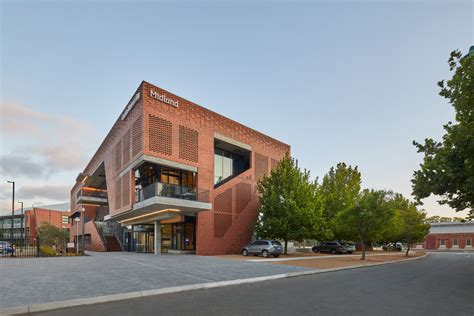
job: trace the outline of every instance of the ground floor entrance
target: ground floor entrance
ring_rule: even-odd
[[[196,247],[196,233],[195,235],[196,218],[192,216],[181,216],[175,219],[161,221],[161,253],[167,253],[171,251],[195,251]],[[129,252],[146,253],[155,253],[155,248],[154,244],[155,236],[155,224],[145,223],[143,224],[131,225],[126,227],[123,234],[123,240],[124,250]]]

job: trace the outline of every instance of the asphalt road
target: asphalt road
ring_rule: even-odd
[[[103,315],[252,315],[402,315],[474,315],[474,254],[434,253],[422,259],[401,263],[321,274],[204,290],[198,290],[66,309],[52,311],[40,315],[78,315],[82,316]]]

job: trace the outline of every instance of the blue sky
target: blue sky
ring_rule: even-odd
[[[451,107],[438,94],[437,81],[450,76],[446,62],[452,49],[466,51],[473,42],[473,6],[471,1],[375,1],[255,2],[245,1],[203,2],[21,1],[1,2],[1,87],[2,117],[1,124],[0,212],[9,208],[10,189],[2,180],[14,178],[17,182],[18,196],[28,204],[54,203],[66,199],[74,180],[105,136],[141,81],[145,80],[292,145],[292,154],[315,176],[322,177],[330,167],[341,161],[360,167],[364,187],[395,190],[409,196],[411,175],[422,159],[411,142],[429,137],[441,138],[442,125],[453,118]],[[424,206],[432,215],[456,215],[450,208],[439,206],[432,197]]]

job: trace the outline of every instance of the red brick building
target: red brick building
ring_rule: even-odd
[[[18,245],[29,242],[32,243],[37,236],[37,228],[41,223],[45,222],[59,228],[69,229],[70,225],[69,226],[70,203],[62,203],[60,204],[46,205],[38,207],[29,207],[24,209],[22,214],[21,210],[16,210],[13,221],[12,220],[12,216],[8,214],[0,217],[0,240],[11,241],[13,244]],[[13,223],[13,230],[12,227],[12,221]]]
[[[25,223],[25,227],[27,231],[29,231],[30,242],[32,243],[34,238],[37,236],[36,230],[39,225],[44,222],[48,223],[56,227],[61,228],[68,229],[68,231],[70,227],[69,220],[69,213],[70,215],[69,203],[61,203],[63,204],[49,205],[29,208],[24,211]]]
[[[146,82],[142,82],[139,87],[83,172],[79,174],[71,193],[71,218],[82,217],[80,210],[84,210],[85,242],[86,248],[99,251],[122,250],[140,252],[194,252],[205,255],[236,253],[251,240],[253,225],[258,215],[259,203],[256,185],[258,180],[270,171],[285,154],[290,152],[290,146]],[[74,221],[71,230],[71,240],[75,239],[77,233],[81,234],[82,222]]]
[[[465,223],[457,222],[435,223],[431,224],[430,232],[423,243],[416,247],[419,248],[433,250],[473,250],[474,232],[474,222],[470,221]]]

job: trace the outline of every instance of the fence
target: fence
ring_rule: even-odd
[[[32,240],[26,243],[13,244],[9,241],[0,241],[0,259],[7,258],[27,258],[40,257],[40,242],[39,238],[33,238]]]

